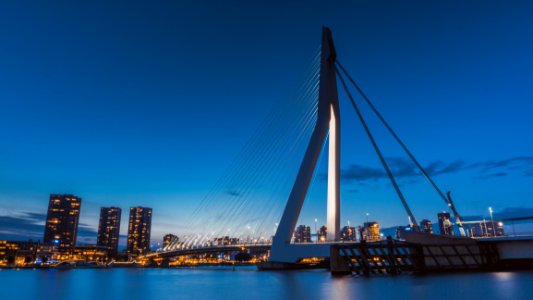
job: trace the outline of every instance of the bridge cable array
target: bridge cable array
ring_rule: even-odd
[[[346,93],[349,98],[352,105],[367,135],[378,157],[390,180],[408,215],[411,221],[414,225],[415,229],[418,229],[418,224],[412,212],[407,203],[405,198],[398,185],[387,163],[380,150],[361,113],[350,92],[342,76],[338,70],[336,70],[338,76]]]
[[[242,242],[252,243],[265,242],[274,234],[287,196],[299,166],[292,161],[302,156],[317,119],[320,58],[320,51],[317,50],[305,80],[296,94],[271,112],[258,128],[234,160],[188,218],[186,231],[190,234],[167,246],[164,250],[193,247],[212,243],[214,239],[227,237],[238,238]]]
[[[415,226],[417,226],[417,224],[403,196],[396,183],[392,174],[373,139],[356,104],[353,99],[339,70],[339,68],[346,77],[365,101],[381,122],[415,165],[437,193],[452,210],[455,216],[457,225],[462,236],[465,235],[464,229],[462,225],[462,221],[450,197],[446,197],[440,188],[436,184],[431,177],[418,161],[412,153],[403,142],[366,95],[355,81],[349,74],[340,62],[336,59],[336,65],[339,67],[336,71],[342,84],[368,135],[391,181],[407,212]]]
[[[236,238],[242,243],[266,243],[275,232],[286,200],[296,176],[299,166],[294,160],[300,160],[306,149],[317,120],[320,71],[320,47],[316,52],[305,80],[295,95],[272,111],[255,131],[231,164],[227,168],[185,221],[187,235],[165,247],[164,251],[213,245],[219,239]],[[369,128],[347,85],[347,80],[351,83],[390,133],[445,202],[454,212],[461,230],[461,222],[451,200],[447,200],[442,192],[372,103],[338,60],[336,60],[336,73],[376,153],[407,213],[415,228],[418,229],[418,224],[389,166]],[[314,173],[312,182],[317,177]]]

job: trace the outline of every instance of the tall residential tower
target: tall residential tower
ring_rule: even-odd
[[[103,246],[109,248],[110,254],[113,256],[117,255],[120,230],[121,213],[121,209],[117,207],[102,207],[100,211],[100,215],[98,231],[97,246]]]
[[[151,231],[152,209],[145,207],[131,207],[130,211],[128,227],[128,231],[127,250],[128,254],[134,256],[146,253],[150,251],[150,237]]]
[[[71,252],[76,244],[77,232],[82,198],[69,194],[50,194],[49,202],[43,242],[48,245],[52,245],[56,247],[59,252]]]

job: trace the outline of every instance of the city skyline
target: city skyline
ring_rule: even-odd
[[[7,47],[0,49],[2,87],[0,94],[4,108],[0,114],[0,130],[5,146],[0,151],[0,221],[2,225],[0,239],[24,238],[28,232],[42,235],[48,196],[52,193],[72,193],[83,198],[79,229],[80,241],[96,239],[99,209],[103,206],[132,207],[142,205],[154,208],[152,236],[159,241],[167,232],[183,236],[187,216],[205,196],[268,113],[294,91],[320,41],[320,28],[324,23],[332,28],[341,62],[349,68],[366,91],[442,187],[451,190],[462,215],[488,215],[487,208],[493,206],[496,214],[532,214],[533,141],[527,138],[532,127],[531,78],[533,44],[525,38],[533,33],[527,12],[528,2],[504,9],[491,3],[481,7],[464,3],[451,3],[445,7],[428,4],[396,4],[383,9],[367,3],[304,7],[288,3],[280,13],[278,3],[260,6],[266,12],[244,29],[240,24],[257,15],[254,4],[220,7],[203,3],[190,4],[189,10],[203,11],[210,16],[204,25],[188,15],[181,15],[179,3],[169,9],[133,5],[125,9],[99,3],[87,8],[68,3],[64,7],[44,6],[29,12],[13,2],[14,14],[1,18],[16,28],[4,34]],[[408,223],[367,146],[361,145],[362,135],[344,127],[342,170],[342,223],[363,224],[367,212],[384,227]],[[438,198],[421,189],[423,181],[397,152],[390,150],[386,156],[394,158],[396,175],[402,179],[418,218],[436,221],[436,212],[444,209]],[[300,224],[311,226],[315,217],[324,225],[325,217],[316,197],[304,211]],[[159,18],[159,23],[136,17],[147,9]],[[355,121],[353,115],[341,116],[347,127]],[[121,218],[121,236],[125,236],[128,218]],[[95,26],[94,16],[102,20]],[[413,24],[426,23],[424,29]],[[383,139],[385,147],[393,144]],[[388,210],[381,208],[395,202]],[[326,17],[315,18],[324,11]]]

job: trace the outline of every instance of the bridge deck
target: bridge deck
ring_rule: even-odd
[[[166,258],[182,256],[215,253],[223,253],[243,251],[251,250],[252,251],[266,251],[270,250],[270,245],[262,244],[257,245],[253,244],[242,244],[238,245],[229,245],[221,246],[203,247],[171,250],[167,251],[155,252],[147,254],[141,258]]]

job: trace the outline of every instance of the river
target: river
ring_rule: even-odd
[[[76,269],[64,271],[54,270],[0,270],[0,299],[72,299],[76,300],[93,299],[101,300],[108,299],[292,299],[451,299],[533,299],[533,272],[505,272],[422,275],[375,276],[370,278],[352,276],[342,277],[332,277],[329,272],[321,270],[273,272],[261,272],[252,267],[239,267],[234,271],[228,267],[213,267],[211,268],[176,269]]]

